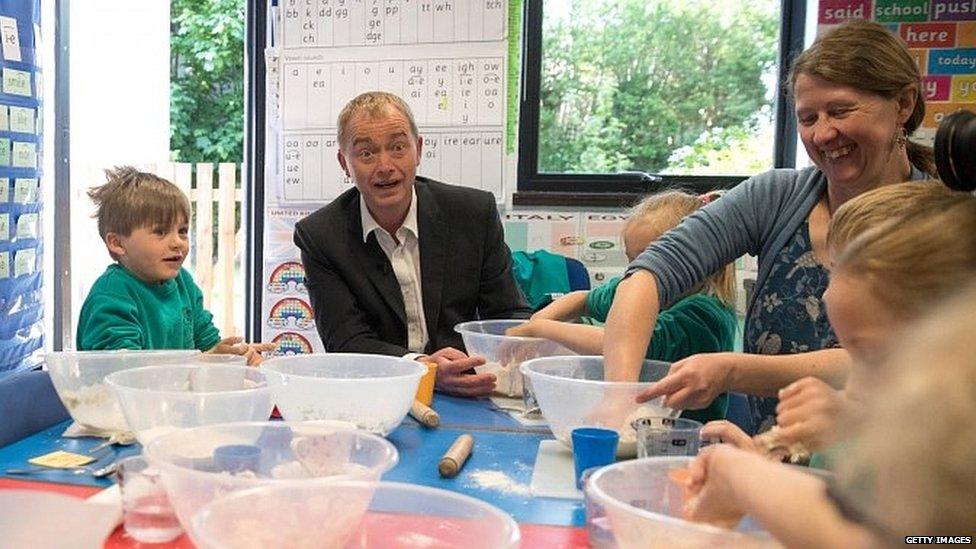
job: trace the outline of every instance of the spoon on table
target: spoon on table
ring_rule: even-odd
[[[127,446],[133,444],[136,440],[134,433],[127,431],[113,433],[109,438],[109,439],[100,443],[88,450],[87,454],[94,454],[96,452],[114,444],[122,446]]]

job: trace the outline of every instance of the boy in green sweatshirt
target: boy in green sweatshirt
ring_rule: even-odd
[[[244,355],[250,365],[261,363],[262,352],[273,350],[274,344],[245,344],[240,337],[221,338],[212,321],[212,314],[204,308],[202,292],[182,265],[189,251],[188,227],[190,216],[190,202],[176,185],[153,174],[141,172],[129,166],[106,171],[107,183],[89,190],[88,194],[96,205],[99,233],[116,263],[109,266],[93,285],[82,307],[77,332],[78,350],[107,350],[196,349],[207,352]]]

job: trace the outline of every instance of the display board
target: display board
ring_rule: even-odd
[[[44,341],[42,283],[41,197],[39,188],[41,144],[41,92],[43,88],[37,51],[40,40],[40,1],[0,0],[0,77],[0,222],[0,377],[39,365]]]
[[[304,284],[299,252],[292,242],[294,223],[353,186],[337,164],[336,119],[343,106],[356,95],[369,90],[389,91],[403,98],[411,108],[424,143],[418,174],[448,183],[487,190],[502,204],[514,173],[512,155],[517,93],[510,76],[519,59],[521,0],[280,0],[271,13],[271,45],[266,51],[267,80],[264,231],[261,326],[261,340],[279,342],[278,355],[322,350]]]
[[[913,138],[930,146],[938,124],[944,116],[961,108],[976,110],[976,0],[820,0],[818,14],[818,32],[822,32],[848,19],[867,19],[886,25],[905,42],[921,70],[926,106],[926,114],[921,126]]]

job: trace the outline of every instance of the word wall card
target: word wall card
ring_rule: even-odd
[[[821,0],[818,13],[818,33],[822,33],[848,19],[861,19],[872,20],[885,26],[904,41],[920,70],[926,106],[925,117],[912,139],[932,146],[936,130],[943,117],[960,109],[976,110],[976,0]]]

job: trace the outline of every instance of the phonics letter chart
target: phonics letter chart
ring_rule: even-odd
[[[369,90],[389,91],[403,98],[411,108],[425,143],[418,173],[444,182],[492,191],[501,202],[505,188],[504,137],[506,119],[507,3],[500,0],[281,0],[280,10],[278,74],[279,157],[278,202],[282,205],[304,203],[325,204],[351,186],[337,164],[336,119],[343,106],[356,95]]]

